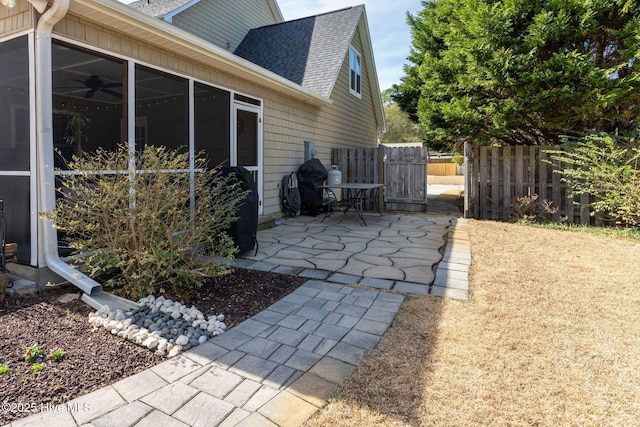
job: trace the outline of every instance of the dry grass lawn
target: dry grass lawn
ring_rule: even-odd
[[[427,296],[412,299],[405,303],[395,322],[376,351],[362,363],[333,401],[307,422],[307,426],[634,426],[640,423],[640,242],[567,231],[549,230],[514,224],[473,221],[469,225],[473,262],[470,273],[471,299],[467,303]]]

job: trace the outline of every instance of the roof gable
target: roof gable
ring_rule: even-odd
[[[259,28],[250,31],[234,53],[299,85],[324,97],[329,98],[341,68],[350,43],[363,15],[364,7],[360,5],[332,12]]]

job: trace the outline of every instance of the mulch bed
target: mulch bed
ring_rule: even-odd
[[[8,295],[4,304],[0,306],[0,365],[7,364],[11,371],[0,376],[2,395],[0,414],[0,426],[52,405],[58,405],[151,367],[165,359],[154,355],[151,351],[114,336],[103,329],[95,329],[87,320],[88,315],[93,309],[78,299],[65,303],[57,301],[62,295],[79,292],[75,287],[69,285],[24,296]],[[251,270],[237,269],[181,301],[188,306],[194,305],[206,315],[223,314],[229,327],[239,323],[263,310],[297,288],[306,280],[298,277]],[[24,355],[28,346],[39,344],[44,354],[49,352],[49,346],[64,344],[65,358],[60,362],[46,361],[41,372],[30,372],[31,364],[24,361]]]

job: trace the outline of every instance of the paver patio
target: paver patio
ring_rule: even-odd
[[[337,213],[323,220],[323,214],[315,217],[301,216],[286,220],[272,228],[258,232],[259,249],[257,254],[249,253],[243,256],[244,260],[256,261],[254,265],[248,264],[248,268],[253,268],[274,271],[279,267],[288,266],[293,274],[309,271],[324,271],[366,279],[367,286],[391,290],[395,285],[407,288],[407,284],[428,285],[434,281],[433,267],[442,257],[441,250],[445,244],[444,239],[453,216],[446,215],[406,214],[388,213],[382,216],[375,214],[366,214],[367,226],[363,226],[353,213]],[[351,284],[352,278],[343,283]]]

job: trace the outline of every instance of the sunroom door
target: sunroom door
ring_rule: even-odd
[[[257,185],[259,200],[258,213],[263,214],[262,174],[262,120],[260,107],[235,102],[234,105],[234,139],[232,145],[232,166],[242,166],[251,172]]]

